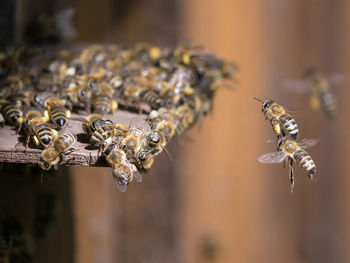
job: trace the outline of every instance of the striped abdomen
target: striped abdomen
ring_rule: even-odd
[[[284,134],[284,136],[287,136],[294,140],[296,140],[298,137],[299,133],[297,125],[295,120],[287,113],[286,113],[282,115],[281,115],[279,119],[280,122],[282,127],[282,130]]]
[[[320,97],[322,108],[327,117],[332,118],[334,117],[337,111],[337,104],[333,95],[330,91],[326,91],[322,93],[321,92]]]
[[[109,112],[110,112],[110,100],[109,96],[98,96],[95,100],[94,108],[94,112],[100,114],[105,114]]]
[[[16,105],[6,104],[2,106],[2,113],[4,116],[6,122],[11,125],[19,125],[22,121],[22,112]]]
[[[72,146],[77,140],[77,138],[74,134],[70,133],[66,133],[68,134],[63,134],[58,137],[54,142],[54,147],[57,152],[62,153]]]
[[[143,91],[140,94],[141,99],[142,97],[142,101],[148,104],[153,108],[157,108],[161,106],[162,102],[161,98],[159,96],[156,92],[152,91]]]
[[[34,128],[34,133],[37,137],[39,139],[40,143],[46,147],[50,144],[53,138],[53,134],[51,128],[45,123],[41,123]]]
[[[299,149],[298,151],[293,154],[293,158],[298,165],[300,167],[304,170],[303,171],[307,173],[312,180],[313,177],[316,173],[316,167],[314,162],[311,157],[307,152],[302,149]]]
[[[60,127],[63,127],[67,122],[67,112],[66,114],[67,109],[65,107],[61,106],[62,107],[54,107],[49,109],[50,120],[55,124]]]
[[[93,145],[101,145],[111,140],[114,134],[114,130],[115,126],[114,124],[109,124],[100,127],[94,131],[92,135],[91,136],[90,143]]]

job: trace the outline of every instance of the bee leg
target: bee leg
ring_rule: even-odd
[[[291,187],[291,193],[293,192],[294,184],[294,178],[293,163],[293,159],[290,158],[289,161],[289,176]]]
[[[65,156],[70,154],[75,151],[77,150],[74,148],[70,148],[66,150],[63,154],[64,156],[65,154]]]

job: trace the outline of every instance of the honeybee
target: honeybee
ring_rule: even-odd
[[[195,117],[195,113],[193,109],[190,108],[188,104],[184,104],[184,105],[179,106],[176,111],[177,111],[177,116],[179,116],[178,121],[176,127],[176,133],[179,135],[183,133],[194,121]]]
[[[155,130],[148,132],[144,138],[144,145],[154,157],[157,155],[165,148],[166,144],[166,139],[164,135],[160,132],[156,130]]]
[[[274,101],[270,100],[263,101],[257,98],[253,98],[263,103],[262,110],[267,120],[272,124],[273,130],[276,135],[278,139],[280,139],[285,136],[286,136],[294,140],[298,139],[299,132],[296,121],[292,118],[290,114],[286,112],[286,110],[280,105]]]
[[[34,142],[37,146],[41,145],[46,148],[57,135],[57,132],[49,126],[45,119],[39,111],[30,111],[26,113],[24,120],[25,125],[26,129],[25,133],[27,137],[26,142],[26,149],[28,146],[30,138],[33,138]]]
[[[142,90],[139,95],[143,102],[144,102],[151,106],[151,108],[159,108],[162,104],[162,100],[158,94],[154,91],[150,90]]]
[[[8,102],[4,102],[6,103],[2,104],[1,109],[2,115],[4,116],[5,122],[9,124],[10,125],[17,127],[19,130],[23,122],[23,115],[22,111],[18,105],[12,104]]]
[[[102,125],[93,132],[91,136],[90,143],[92,145],[103,147],[108,144],[109,144],[114,140],[119,137],[124,137],[127,133],[129,129],[126,125],[120,124],[115,124],[111,123],[113,124],[108,124]]]
[[[293,164],[294,162],[308,175],[310,179],[313,179],[316,174],[316,166],[311,156],[303,149],[313,146],[317,143],[317,140],[304,139],[298,142],[286,138],[279,140],[278,147],[278,151],[276,152],[268,153],[263,155],[258,158],[258,161],[262,163],[281,163],[287,159],[289,163],[289,176],[291,187],[291,192],[294,186],[294,179]]]
[[[64,101],[56,97],[51,97],[45,100],[45,109],[44,114],[45,118],[47,121],[51,120],[51,122],[55,124],[59,128],[61,128],[66,125],[67,121],[67,119],[71,117],[71,112],[65,106],[65,105]]]
[[[45,149],[42,151],[41,156],[38,163],[41,168],[45,170],[49,170],[52,166],[56,169],[58,164],[61,159],[62,154],[68,155],[70,153],[75,150],[71,146],[78,140],[74,134],[69,133],[67,134],[63,134],[58,137],[52,141],[50,145]]]
[[[96,130],[102,126],[110,124],[114,124],[109,120],[105,120],[102,115],[98,114],[91,114],[85,119],[83,119],[82,128],[83,131],[90,137]]]
[[[45,99],[36,92],[32,90],[28,90],[20,94],[21,98],[20,100],[27,106],[32,106],[40,108],[43,108],[45,103]]]
[[[135,165],[131,163],[127,158],[126,153],[122,150],[118,148],[118,143],[112,142],[105,148],[104,153],[107,163],[112,167],[113,173],[113,177],[116,179],[118,187],[120,191],[125,192],[130,182],[135,178],[135,180],[140,181],[142,180],[141,176],[137,173],[137,169]]]
[[[96,84],[97,86],[93,92],[92,103],[93,109],[94,107],[94,112],[100,114],[104,114],[112,112],[118,109],[118,102],[114,99],[113,98],[114,94],[114,90],[112,86],[110,84],[103,82],[104,83]]]
[[[338,108],[336,99],[332,91],[331,86],[334,86],[342,82],[343,77],[339,74],[334,74],[329,77],[329,80],[320,74],[313,68],[310,68],[305,71],[304,75],[304,79],[296,80],[298,79],[284,81],[284,87],[298,93],[310,93],[310,105],[313,110],[318,110],[321,108],[324,113],[328,118],[332,119],[337,113],[337,108]]]
[[[82,85],[85,83],[73,82],[69,84],[68,88],[61,90],[61,97],[67,99],[71,105],[70,109],[74,108],[72,107],[82,108],[86,109],[88,112],[89,108],[89,104],[91,95],[91,91],[88,85]]]
[[[150,168],[151,167],[153,163],[153,159],[157,153],[153,154],[151,153],[152,149],[146,148],[147,147],[143,147],[137,152],[136,152],[132,160],[133,162],[137,167],[139,171],[143,171]]]
[[[128,158],[131,158],[134,154],[140,150],[142,140],[145,135],[144,131],[142,129],[135,127],[131,127],[133,128],[130,128],[125,136],[126,137],[122,139],[121,144],[121,148],[126,154]]]

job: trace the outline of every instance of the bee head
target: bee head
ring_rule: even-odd
[[[51,167],[49,163],[47,162],[41,157],[38,163],[40,167],[44,170],[49,170]]]

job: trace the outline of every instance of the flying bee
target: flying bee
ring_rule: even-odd
[[[44,114],[45,118],[47,121],[51,120],[51,122],[55,124],[59,128],[61,128],[66,125],[67,121],[67,119],[71,117],[71,112],[65,106],[65,105],[64,101],[56,97],[51,97],[45,100],[45,110]]]
[[[92,100],[92,104],[95,113],[104,114],[112,112],[118,109],[118,103],[114,98],[113,100],[114,94],[114,90],[112,86],[110,84],[103,82],[104,83],[96,84],[97,86],[93,92]]]
[[[310,179],[313,179],[316,174],[316,166],[311,156],[303,149],[313,146],[317,143],[317,140],[304,139],[298,142],[288,139],[284,138],[279,141],[278,146],[278,151],[276,152],[268,153],[263,155],[258,158],[258,161],[262,163],[281,163],[287,159],[289,163],[289,177],[292,191],[294,184],[294,179],[293,164],[294,162],[308,175]]]
[[[7,102],[4,102],[4,104],[2,104],[1,109],[2,115],[4,116],[5,122],[9,124],[10,125],[15,126],[18,130],[20,129],[23,122],[23,115],[22,111],[18,105]]]
[[[120,191],[125,192],[128,185],[134,178],[138,181],[142,180],[141,176],[137,173],[137,169],[135,165],[129,162],[127,158],[126,153],[122,150],[118,148],[118,143],[112,142],[105,148],[104,153],[107,163],[112,167],[113,171],[113,176],[116,180]]]
[[[69,133],[67,134],[63,134],[58,137],[52,141],[50,145],[45,149],[42,151],[40,159],[38,163],[41,168],[45,170],[49,170],[52,166],[56,169],[58,164],[61,159],[62,154],[67,155],[73,151],[75,150],[71,147],[77,140],[76,136],[73,134]]]
[[[310,105],[312,110],[318,110],[321,108],[324,113],[328,118],[332,119],[337,113],[337,102],[332,90],[331,86],[333,87],[339,84],[343,81],[341,74],[332,74],[328,79],[320,74],[313,68],[310,68],[305,71],[304,75],[304,79],[293,79],[285,81],[284,86],[285,88],[297,93],[310,93]]]
[[[299,131],[296,122],[286,110],[282,106],[275,102],[271,100],[262,101],[261,99],[253,98],[263,103],[262,110],[267,120],[272,124],[273,130],[276,135],[278,139],[280,139],[285,136],[286,136],[294,140],[298,139]]]
[[[26,142],[26,149],[28,146],[30,138],[33,138],[34,142],[37,146],[41,145],[46,148],[57,135],[57,132],[49,126],[45,119],[42,115],[41,112],[37,111],[33,110],[35,111],[31,111],[27,112],[24,118],[24,123],[26,128],[26,132],[25,133],[27,137]]]

